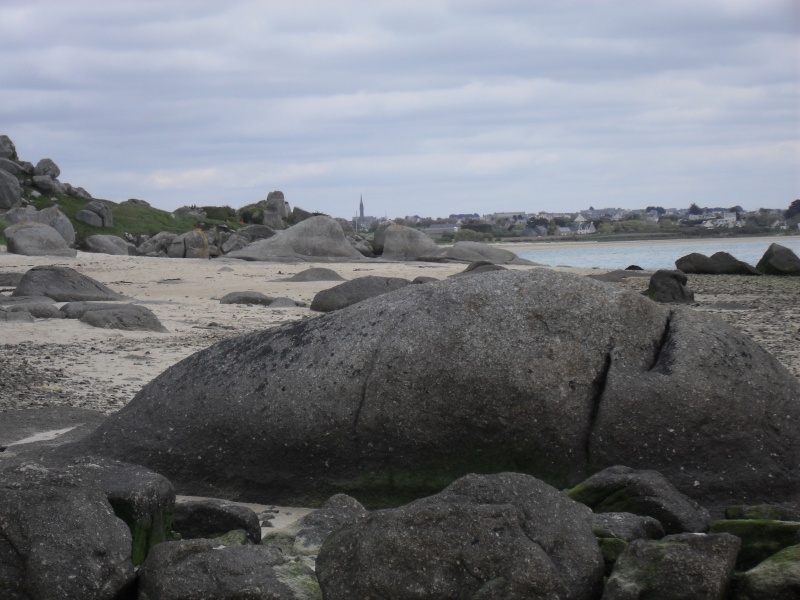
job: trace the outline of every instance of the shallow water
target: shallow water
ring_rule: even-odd
[[[788,247],[800,257],[800,236],[787,237],[749,238],[727,238],[692,240],[672,240],[616,242],[556,242],[527,245],[523,248],[516,249],[511,247],[519,256],[541,264],[552,266],[568,266],[582,268],[622,269],[630,265],[637,265],[646,270],[667,269],[674,269],[676,260],[688,254],[695,252],[709,256],[720,251],[728,252],[738,259],[755,266],[772,242]]]

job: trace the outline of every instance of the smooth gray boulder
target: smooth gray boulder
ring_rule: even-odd
[[[274,298],[267,296],[263,293],[251,291],[240,291],[238,292],[231,292],[227,294],[220,299],[220,304],[238,304],[259,305],[268,306],[273,302]]]
[[[103,284],[68,267],[54,266],[38,266],[27,271],[11,296],[46,296],[58,302],[85,301],[109,301],[124,300],[124,296],[115,292]]]
[[[53,160],[48,158],[42,158],[36,165],[34,169],[34,176],[46,176],[54,179],[59,177],[61,172],[59,168]]]
[[[615,466],[602,470],[566,493],[569,497],[590,507],[594,512],[603,513],[629,512],[637,515],[654,518],[663,526],[665,533],[674,534],[687,532],[700,533],[708,531],[710,523],[710,516],[707,510],[678,490],[658,472],[649,470],[636,470],[622,466]]]
[[[23,273],[7,272],[0,272],[0,287],[16,287],[19,283],[23,277]]]
[[[71,301],[62,305],[59,310],[63,313],[65,318],[74,319],[79,319],[87,312],[94,310],[104,310],[113,308],[119,305],[115,302],[81,301]]]
[[[335,271],[331,269],[319,267],[313,267],[304,270],[287,278],[281,279],[278,281],[297,282],[332,281],[345,281],[347,280]]]
[[[54,206],[38,211],[33,207],[28,206],[26,207],[18,207],[11,210],[2,215],[2,220],[15,224],[17,223],[32,222],[44,224],[54,228],[62,237],[68,246],[75,243],[75,230],[70,220],[59,208]]]
[[[254,511],[248,507],[218,499],[202,499],[178,503],[175,508],[172,530],[180,534],[182,539],[210,538],[217,537],[237,529],[245,530],[250,543],[257,544],[261,541],[261,530],[258,517]]]
[[[138,254],[135,246],[129,242],[118,236],[101,234],[96,234],[86,238],[85,243],[85,249],[89,252],[113,255],[122,255],[122,256]]]
[[[699,253],[692,253],[680,258],[675,261],[676,268],[686,274],[729,274],[752,275],[760,275],[761,273],[752,266],[744,262],[737,259],[727,252],[718,252],[709,257]]]
[[[122,304],[100,309],[88,309],[79,317],[80,321],[94,327],[109,329],[153,331],[154,332],[168,332],[151,310],[145,307],[133,304]]]
[[[23,461],[0,471],[0,504],[2,511],[0,522],[0,588],[3,598],[33,600],[73,600],[77,598],[111,600],[121,596],[133,583],[135,575],[131,559],[132,539],[129,529],[123,521],[116,517],[104,493],[94,486],[87,484],[79,474],[49,469],[39,463]]]
[[[7,305],[1,302],[0,303],[8,312],[26,312],[35,318],[47,319],[54,318],[64,318],[63,314],[54,304],[34,301],[27,303],[23,302]]]
[[[62,236],[51,226],[35,222],[23,222],[8,227],[3,232],[6,239],[8,252],[30,256],[57,256],[73,258],[77,256],[77,251],[69,246]]]
[[[478,242],[460,241],[445,249],[442,258],[464,262],[487,261],[494,264],[536,265],[536,263],[522,258],[507,249],[499,248],[483,243]]]
[[[10,209],[21,204],[22,194],[22,189],[16,176],[4,170],[0,170],[0,210]]]
[[[34,322],[34,317],[27,311],[8,311],[7,309],[0,307],[0,322],[26,322],[30,323]]]
[[[287,297],[276,297],[269,305],[270,308],[294,308],[300,306],[308,306],[304,303],[298,304],[297,302]]]
[[[619,287],[543,268],[452,279],[429,285],[411,285],[328,314],[223,341],[176,364],[145,386],[127,406],[113,415],[83,443],[85,449],[148,466],[170,478],[182,493],[306,506],[319,505],[334,493],[344,492],[368,506],[392,505],[436,491],[465,473],[513,470],[532,474],[560,488],[576,485],[598,470],[618,464],[658,470],[682,492],[700,501],[720,504],[778,502],[797,498],[800,470],[800,383],[771,355],[718,318],[683,307],[668,308]]]
[[[397,290],[410,284],[409,280],[401,278],[370,276],[365,276],[348,281],[317,293],[311,303],[311,310],[319,312],[332,312],[373,297]]]
[[[376,255],[381,255],[384,251],[385,236],[387,229],[397,224],[392,221],[384,221],[378,224],[374,233],[372,243],[373,250]]]
[[[296,588],[308,587],[317,588],[313,572],[288,560],[278,549],[264,546],[242,546],[220,547],[217,541],[203,539],[161,543],[153,549],[139,572],[139,600],[176,600],[199,599],[230,600],[293,600],[316,597],[297,595]]]
[[[314,216],[268,239],[256,241],[242,249],[229,253],[227,257],[250,260],[305,262],[316,262],[346,259],[353,260],[361,260],[365,258],[348,243],[340,226],[333,218],[322,216]]]
[[[788,247],[773,243],[769,247],[756,266],[758,271],[768,275],[777,275],[800,276],[800,258]]]
[[[682,271],[676,270],[658,270],[651,276],[648,288],[643,294],[652,300],[657,302],[668,303],[680,303],[689,304],[694,303],[694,292],[687,288],[688,279]]]
[[[113,226],[113,216],[110,208],[98,200],[93,200],[88,202],[76,216],[76,219],[93,226],[100,227],[109,227]]]
[[[262,239],[267,239],[275,235],[276,231],[273,229],[264,225],[253,224],[241,228],[236,231],[222,244],[221,249],[224,254],[241,249],[253,242]]]
[[[424,257],[435,257],[442,254],[441,248],[424,233],[416,229],[391,223],[385,230],[383,234],[383,245],[382,258],[393,261],[414,261]]]
[[[317,576],[326,600],[344,600],[372,597],[386,599],[417,598],[557,598],[580,600],[597,597],[602,587],[603,561],[590,524],[590,511],[539,480],[520,473],[502,473],[495,475],[468,475],[456,481],[440,493],[398,508],[376,511],[330,535],[323,544],[316,561]]]
[[[737,553],[741,543],[735,536],[724,534],[701,535],[695,534],[682,534],[664,537],[660,540],[637,540],[629,544],[617,560],[602,596],[603,600],[632,600],[640,598],[676,598],[720,600],[727,598]]]

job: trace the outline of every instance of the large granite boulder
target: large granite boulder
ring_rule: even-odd
[[[23,462],[4,469],[0,475],[0,581],[0,594],[3,598],[33,600],[72,600],[76,598],[106,600],[118,598],[133,582],[135,575],[131,560],[132,540],[129,529],[123,521],[116,517],[103,490],[86,483],[80,474],[49,469],[38,463]]]
[[[784,549],[768,558],[753,568],[741,574],[737,582],[736,590],[733,596],[733,600],[795,600],[800,597],[800,545],[795,545]]]
[[[0,170],[0,210],[10,209],[21,204],[22,193],[22,189],[16,176],[4,170]]]
[[[515,253],[505,249],[492,246],[488,244],[478,242],[460,241],[447,248],[442,255],[442,258],[446,258],[451,260],[464,262],[487,261],[498,265],[503,264],[536,265],[533,262],[519,257]]]
[[[159,332],[166,332],[166,329],[151,310],[143,306],[133,304],[121,303],[112,307],[96,309],[92,307],[86,308],[78,318],[82,322],[97,328],[126,330],[131,331],[135,330]]]
[[[67,188],[57,179],[47,175],[34,175],[32,178],[32,182],[35,188],[36,188],[42,192],[50,194],[57,193],[67,193]]]
[[[370,298],[402,288],[410,284],[409,280],[401,278],[370,276],[366,276],[351,280],[321,291],[316,294],[310,306],[311,310],[321,312],[331,312]]]
[[[25,167],[21,165],[15,161],[5,158],[0,157],[0,170],[4,171],[11,174],[15,176],[27,175]]]
[[[68,267],[54,266],[38,266],[27,271],[11,296],[46,296],[58,302],[85,301],[109,301],[124,300],[124,296],[113,291],[103,284]]]
[[[249,225],[239,229],[235,232],[225,241],[221,247],[222,252],[226,254],[243,248],[253,242],[262,239],[267,239],[275,235],[276,231],[270,227],[263,225],[253,224],[255,225]]]
[[[620,464],[659,471],[683,493],[703,502],[754,503],[796,498],[800,476],[800,383],[770,354],[717,318],[682,307],[667,308],[628,290],[576,276],[537,268],[453,279],[430,285],[411,285],[326,315],[223,341],[174,365],[142,389],[133,400],[84,441],[85,448],[145,465],[168,476],[182,493],[314,506],[340,491],[370,505],[388,505],[432,493],[465,473],[511,470],[530,473],[560,488],[574,485],[603,468]]]
[[[396,224],[392,221],[384,221],[378,224],[374,233],[372,243],[373,250],[376,255],[382,255],[384,250],[385,236],[388,229]]]
[[[425,257],[435,257],[441,254],[443,250],[424,233],[414,228],[393,224],[385,229],[384,233],[382,257],[387,260],[398,261],[413,261]]]
[[[756,266],[757,270],[765,274],[772,275],[785,275],[800,276],[800,258],[791,249],[773,242],[769,247]]]
[[[283,192],[279,191],[273,191],[268,194],[267,200],[263,204],[263,225],[275,230],[280,230],[284,229],[283,220],[289,217],[289,209],[288,204],[285,200]]]
[[[75,241],[75,231],[70,219],[57,207],[53,206],[37,211],[34,207],[29,206],[25,207],[18,207],[8,211],[2,215],[2,220],[12,224],[28,222],[34,222],[48,225],[56,230],[62,237],[67,245],[72,245]]]
[[[590,524],[591,512],[548,485],[530,476],[516,473],[502,473],[495,475],[466,475],[436,495],[418,500],[400,508],[377,511],[330,535],[323,544],[317,559],[317,574],[325,598],[331,600],[373,597],[387,599],[416,598],[557,598],[580,600],[597,597],[602,587],[603,561]]]
[[[709,257],[699,253],[691,253],[675,261],[676,268],[686,274],[730,274],[753,275],[758,275],[762,274],[750,265],[737,259],[727,252],[718,252]]]
[[[118,236],[101,234],[96,234],[86,238],[85,243],[85,248],[88,252],[126,256],[139,254],[135,246],[126,240]]]
[[[77,257],[77,251],[70,247],[58,231],[49,225],[35,222],[23,222],[8,227],[3,232],[7,242],[7,248],[9,252],[22,255],[35,256],[46,256]]]
[[[363,260],[363,256],[349,244],[339,224],[333,218],[322,216],[314,216],[268,239],[256,241],[242,249],[229,253],[228,257],[249,260],[311,262],[329,261],[346,259],[353,260]]]
[[[85,205],[82,210],[77,213],[76,218],[77,220],[96,227],[111,227],[113,224],[113,218],[111,209],[100,201],[92,200]]]

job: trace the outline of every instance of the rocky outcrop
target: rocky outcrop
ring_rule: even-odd
[[[240,250],[229,253],[228,257],[249,260],[308,262],[320,262],[346,259],[353,260],[361,260],[365,258],[348,243],[340,226],[333,218],[321,216],[314,216],[268,239],[257,241]]]
[[[341,309],[361,301],[405,287],[411,283],[409,280],[401,278],[366,276],[345,282],[331,288],[317,292],[310,306],[311,310],[321,312],[330,312]]]
[[[12,223],[20,223],[31,222],[45,224],[55,229],[61,236],[69,247],[75,242],[75,230],[69,218],[55,206],[36,211],[32,206],[13,208],[2,215],[2,220]]]
[[[160,332],[168,331],[160,322],[153,312],[145,307],[132,304],[121,304],[104,308],[98,308],[88,305],[77,318],[82,322],[97,328],[128,330],[138,330]]]
[[[629,542],[639,539],[659,539],[666,535],[660,521],[652,517],[642,516],[627,512],[609,512],[607,513],[595,513],[592,517],[592,525],[594,534],[599,538],[610,538],[623,540]]]
[[[383,232],[383,245],[382,258],[393,261],[413,261],[425,257],[437,257],[443,252],[430,237],[416,229],[391,223]]]
[[[123,300],[124,296],[113,291],[105,285],[74,270],[67,267],[53,266],[38,266],[27,271],[11,296],[46,296],[58,302],[83,301],[108,301]]]
[[[468,475],[455,482],[440,493],[396,509],[377,511],[334,533],[323,544],[317,559],[317,573],[324,597],[330,600],[348,600],[354,598],[558,598],[578,600],[598,597],[602,588],[603,561],[591,528],[589,510],[567,498],[555,489],[527,475],[511,473],[494,475]]]
[[[527,472],[559,487],[573,486],[601,468],[622,464],[659,471],[683,493],[705,504],[775,502],[797,497],[800,471],[800,382],[754,341],[715,318],[679,306],[670,310],[637,294],[581,277],[538,269],[493,273],[404,288],[319,317],[224,341],[192,356],[166,370],[81,444],[87,450],[140,463],[169,476],[183,494],[255,496],[262,501],[313,506],[342,491],[369,505],[390,505],[433,492],[467,472],[511,470]]]
[[[651,276],[648,288],[643,294],[652,300],[664,303],[680,303],[689,304],[694,303],[694,292],[687,288],[688,279],[683,272],[676,270],[659,270]]]
[[[77,256],[76,250],[70,248],[58,231],[51,226],[35,222],[23,222],[6,228],[3,233],[6,239],[8,251],[12,253],[31,256],[52,256],[73,257]]]
[[[56,180],[61,175],[60,169],[52,159],[46,158],[42,158],[35,166],[33,174],[36,176],[46,176]]]
[[[0,135],[0,158],[2,158],[16,161],[18,157],[15,146],[12,140],[7,135],[3,134],[4,135]]]
[[[267,239],[276,234],[275,230],[264,225],[249,225],[239,229],[235,232],[222,244],[221,249],[224,255],[233,251],[242,249],[251,243],[258,240]]]
[[[699,253],[692,253],[680,258],[675,262],[676,268],[686,274],[729,274],[752,275],[758,275],[762,274],[750,265],[737,259],[728,253],[724,252],[718,252],[709,257]]]
[[[800,258],[791,249],[773,242],[769,247],[763,256],[759,261],[756,268],[759,272],[769,275],[779,275],[800,276]]]
[[[800,594],[800,545],[794,545],[774,554],[753,568],[741,574],[737,582],[736,591],[733,596],[734,600],[795,600]]]
[[[462,271],[449,276],[450,277],[461,277],[471,275],[475,275],[483,273],[506,270],[506,268],[501,265],[495,264],[489,261],[480,260],[471,263]]]

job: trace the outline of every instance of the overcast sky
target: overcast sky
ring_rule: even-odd
[[[118,201],[136,197],[169,211],[186,204],[240,206],[265,198],[270,190],[282,190],[291,205],[344,217],[356,215],[362,193],[367,215],[391,216],[507,211],[575,211],[589,207],[700,206],[786,207],[800,195],[800,4],[795,0],[487,0],[481,1],[239,0],[0,0],[0,132],[11,136],[23,161],[51,157],[61,168],[61,180],[87,189],[93,196]]]

